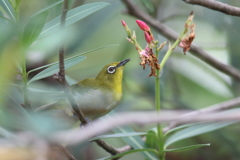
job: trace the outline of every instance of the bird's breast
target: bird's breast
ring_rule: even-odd
[[[104,115],[111,111],[112,109],[116,107],[120,100],[122,95],[120,94],[122,93],[115,92],[108,90],[104,90],[104,91],[97,89],[90,89],[82,93],[75,92],[74,94],[74,98],[75,98],[85,116],[90,119],[94,119]]]

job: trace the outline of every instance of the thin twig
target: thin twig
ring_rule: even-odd
[[[73,109],[74,113],[78,118],[83,125],[87,125],[88,123],[76,101],[73,96],[71,91],[70,90],[69,86],[66,81],[65,76],[64,57],[65,54],[64,43],[62,43],[59,50],[59,71],[58,73],[54,75],[54,79],[57,80],[62,87],[65,94]],[[105,142],[102,140],[96,140],[95,142],[106,151],[113,155],[120,153],[113,147],[109,145]],[[64,1],[61,18],[60,29],[63,29],[65,26],[66,15],[68,10],[68,0],[64,0]]]
[[[74,111],[74,113],[78,118],[83,125],[85,125],[88,123],[82,112],[79,108],[77,103],[74,98],[70,90],[69,86],[66,81],[65,77],[65,73],[64,58],[65,54],[64,43],[62,43],[59,50],[59,71],[58,73],[54,75],[54,79],[57,80],[62,87],[65,94],[72,107]],[[61,18],[60,29],[63,29],[65,26],[65,22],[68,9],[68,0],[64,0],[64,4],[63,5]]]
[[[235,7],[227,4],[225,4],[221,2],[213,0],[182,0],[185,1],[187,3],[195,5],[199,5],[210,9],[214,10],[230,15],[234,16],[238,16],[239,18],[240,14],[240,9],[239,7]]]
[[[66,148],[59,144],[58,146],[57,144],[58,149],[69,159],[67,160],[77,160],[72,154],[71,156],[71,152],[70,154],[66,149]]]
[[[178,34],[176,33],[168,27],[159,22],[155,19],[150,16],[143,11],[135,4],[130,0],[122,0],[126,6],[127,8],[127,13],[140,19],[141,19],[154,28],[162,35],[170,40],[174,40],[174,41],[178,38]],[[193,44],[191,44],[191,46],[190,53],[191,53],[205,62],[211,66],[224,73],[238,80],[240,80],[240,71],[235,68],[231,66],[226,65],[218,61],[212,57],[206,52],[202,49]]]

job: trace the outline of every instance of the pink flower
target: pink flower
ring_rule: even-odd
[[[121,20],[122,25],[125,27],[127,26],[126,22],[123,20]]]
[[[148,57],[148,55],[146,51],[147,50],[143,50],[138,54],[145,56],[143,57]]]
[[[143,50],[139,52],[139,54],[145,56],[143,57],[148,57],[149,55],[150,48],[149,50],[148,46],[145,46],[147,47]]]
[[[150,32],[150,27],[144,22],[140,20],[136,20],[136,22],[140,28],[144,31]]]

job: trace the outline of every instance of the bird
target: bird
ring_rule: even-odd
[[[70,86],[70,90],[72,94],[79,106],[84,115],[88,120],[92,120],[96,119],[105,115],[115,108],[119,103],[122,97],[122,82],[124,66],[131,60],[129,58],[119,62],[114,62],[104,66],[95,78],[88,78]],[[70,104],[66,98],[64,98],[55,102],[40,107],[35,110],[35,112],[38,112],[46,110],[57,109],[64,109],[69,116],[74,116],[74,112]]]

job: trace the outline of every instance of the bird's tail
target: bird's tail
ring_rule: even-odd
[[[56,106],[57,102],[55,102],[53,103],[47,104],[36,109],[35,108],[35,112],[40,112],[44,110],[50,110],[56,108]]]

